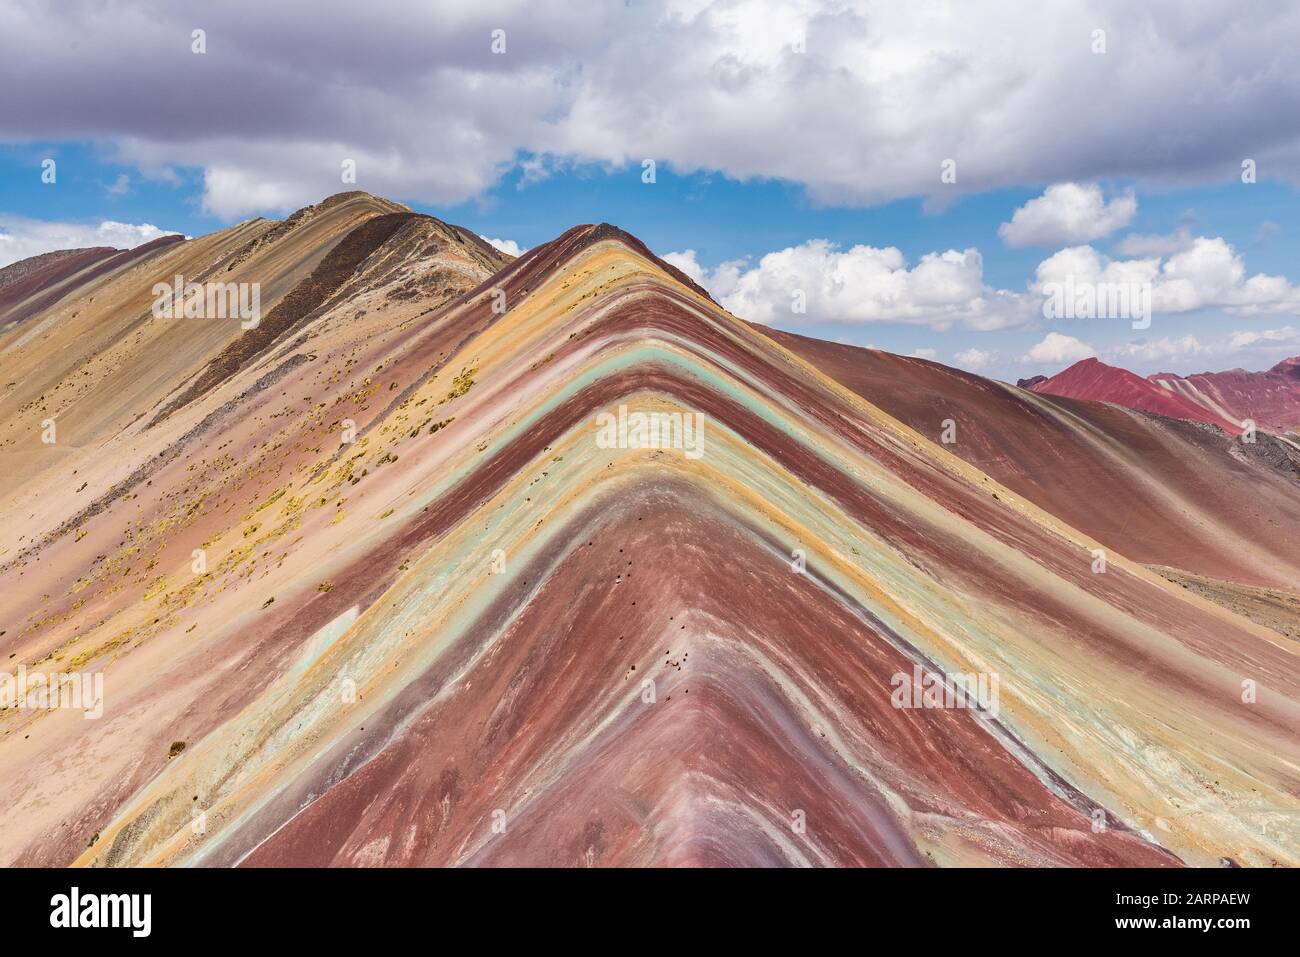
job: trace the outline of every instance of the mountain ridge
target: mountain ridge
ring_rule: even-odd
[[[1019,380],[1018,385],[1036,392],[1073,398],[1112,402],[1130,408],[1213,424],[1232,434],[1241,434],[1248,421],[1273,430],[1294,431],[1300,426],[1300,356],[1282,360],[1264,372],[1249,372],[1241,368],[1217,372],[1196,373],[1186,376],[1170,373],[1156,373],[1144,378],[1119,367],[1107,365],[1094,357],[1082,359],[1051,377],[1038,376]]]

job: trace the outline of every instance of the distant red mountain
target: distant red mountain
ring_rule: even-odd
[[[1162,415],[1211,423],[1233,433],[1241,431],[1244,419],[1252,420],[1256,425],[1279,431],[1300,429],[1300,356],[1284,360],[1266,372],[1251,372],[1241,369],[1183,377],[1172,373],[1157,373],[1146,378],[1088,357],[1049,378],[1038,376],[1018,382],[1020,386],[1042,394],[1109,402]]]
[[[1162,372],[1148,378],[1157,385],[1184,396],[1208,409],[1229,411],[1239,419],[1249,418],[1260,425],[1281,430],[1295,430],[1300,428],[1300,356],[1284,360],[1265,372],[1250,372],[1239,368],[1217,373],[1200,373],[1185,378]]]

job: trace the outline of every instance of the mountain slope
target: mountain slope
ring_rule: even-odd
[[[1247,419],[1258,427],[1282,432],[1300,427],[1300,357],[1285,360],[1264,373],[1237,369],[1216,373],[1202,373],[1184,377],[1169,373],[1157,373],[1144,379],[1124,369],[1109,366],[1094,358],[1083,359],[1052,377],[1035,376],[1018,384],[1041,394],[1109,402],[1162,415],[1213,424],[1236,436],[1242,434]]]
[[[1195,402],[1213,413],[1221,414],[1225,411],[1236,420],[1252,419],[1258,426],[1283,431],[1300,431],[1300,356],[1284,360],[1265,372],[1249,372],[1240,368],[1218,373],[1204,373],[1182,377],[1163,372],[1149,377],[1152,382],[1178,396]]]
[[[91,722],[68,710],[5,715],[0,861],[63,864],[1134,864],[1297,863],[1299,664],[1294,643],[1161,578],[1117,551],[1104,574],[1092,573],[1094,540],[819,370],[776,337],[731,316],[630,236],[604,225],[577,227],[502,268],[448,304],[427,276],[425,246],[394,232],[367,253],[338,288],[213,384],[150,423],[141,417],[76,459],[98,508],[83,509],[71,489],[4,512],[24,546],[0,571],[7,622],[0,648],[20,661],[105,670],[105,717]],[[600,422],[621,409],[704,417],[699,448],[610,448]],[[996,676],[1000,695],[976,708],[895,707],[895,677],[919,672]],[[201,368],[192,361],[153,402],[158,408]],[[1252,705],[1242,704],[1243,678],[1259,688]]]
[[[151,421],[169,404],[215,384],[221,377],[203,375],[215,363],[230,363],[232,354],[248,352],[248,342],[265,340],[280,301],[303,285],[341,242],[371,221],[385,215],[426,224],[403,234],[412,254],[423,255],[408,284],[427,290],[439,302],[467,291],[509,259],[466,231],[413,213],[398,204],[362,193],[342,193],[297,213],[282,223],[258,219],[184,243],[174,236],[111,258],[108,266],[77,273],[77,294],[49,302],[44,309],[26,313],[27,301],[0,315],[0,355],[5,389],[0,394],[0,447],[13,483],[36,483],[74,447],[110,440],[144,416]],[[155,283],[171,285],[178,274],[187,282],[257,283],[268,328],[244,329],[238,320],[159,318],[151,315]],[[41,446],[39,439],[45,419],[57,422],[57,445]]]
[[[1300,554],[1294,547],[1294,530],[1300,523],[1300,453],[1263,432],[1253,445],[1199,424],[1137,413],[1113,405],[1024,390],[925,360],[816,340],[765,328],[768,334],[833,378],[936,442],[942,440],[945,420],[954,422],[953,441],[944,447],[1017,493],[1110,548],[1145,564],[1168,566],[1251,585],[1295,590],[1300,578]]]
[[[1094,358],[1081,360],[1058,374],[1030,387],[1036,392],[1070,398],[1110,402],[1122,406],[1176,418],[1190,419],[1216,425],[1232,434],[1238,434],[1242,427],[1223,410],[1210,408],[1176,391],[1149,381],[1123,369],[1107,365]]]

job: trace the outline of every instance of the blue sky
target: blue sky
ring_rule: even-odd
[[[800,184],[770,180],[740,182],[717,172],[682,175],[660,168],[653,185],[642,183],[640,165],[614,169],[591,165],[526,184],[520,168],[510,169],[482,196],[454,205],[433,205],[402,197],[414,209],[469,227],[483,235],[513,239],[525,248],[547,241],[577,222],[610,221],[634,233],[658,253],[693,247],[709,265],[825,238],[842,245],[897,246],[911,261],[935,249],[977,247],[985,253],[985,276],[994,286],[1022,286],[1042,258],[1041,250],[1005,248],[996,231],[1015,209],[1042,192],[1041,188],[1000,189],[962,198],[946,209],[926,213],[922,199],[907,199],[868,208],[836,207],[811,201]],[[244,217],[219,217],[202,209],[203,169],[172,167],[175,181],[143,178],[133,166],[111,162],[106,151],[86,142],[0,145],[0,213],[94,225],[105,219],[157,225],[167,231],[197,235],[223,228]],[[1247,254],[1251,271],[1286,273],[1300,262],[1300,235],[1287,236],[1286,223],[1300,223],[1300,190],[1283,183],[1257,183],[1247,188],[1236,182],[1216,187],[1142,192],[1137,215],[1126,232],[1168,234],[1185,225],[1207,235],[1221,236]],[[55,186],[41,181],[41,162],[49,156],[59,162]],[[131,181],[123,193],[110,191],[123,175]],[[270,207],[260,213],[277,218],[284,212]]]
[[[660,254],[691,250],[708,270],[729,261],[759,262],[765,254],[823,238],[843,251],[857,245],[897,248],[911,265],[935,250],[978,248],[983,258],[983,277],[990,286],[1023,292],[1050,249],[1008,247],[997,230],[1017,209],[1043,193],[1035,188],[1000,189],[962,197],[943,208],[928,208],[922,199],[904,199],[868,208],[839,207],[812,200],[800,184],[770,180],[739,181],[717,172],[681,175],[660,167],[653,184],[643,183],[641,165],[620,168],[593,164],[556,170],[536,181],[515,166],[482,195],[458,204],[429,204],[399,196],[414,208],[526,248],[544,242],[577,222],[610,221],[634,233]],[[1191,336],[1203,344],[1242,330],[1286,328],[1287,314],[1239,318],[1211,309],[1153,318],[1152,329],[1136,332],[1123,320],[1050,320],[1040,317],[1020,328],[985,331],[884,322],[818,322],[815,314],[783,317],[774,324],[803,333],[907,354],[934,349],[934,359],[1009,379],[1059,369],[1069,362],[1026,362],[1023,356],[1051,330],[1088,342],[1107,359],[1145,373],[1167,369],[1184,373],[1237,365],[1239,359],[1261,369],[1296,350],[1292,338],[1245,355],[1201,353],[1152,357],[1106,353],[1132,344]],[[73,142],[13,145],[0,149],[0,177],[6,185],[0,215],[82,224],[90,229],[107,220],[198,236],[235,222],[203,208],[203,169],[172,167],[167,179],[146,178],[131,166],[115,162],[95,144]],[[1127,227],[1091,245],[1113,255],[1127,234],[1173,235],[1178,232],[1222,238],[1241,254],[1250,273],[1295,275],[1300,245],[1285,224],[1300,222],[1300,191],[1285,183],[1234,184],[1137,192],[1138,209]],[[41,161],[56,158],[58,177],[54,185],[41,182]],[[970,349],[997,355],[984,363],[963,362],[955,356]],[[1107,184],[1113,194],[1133,188],[1133,183]]]
[[[165,231],[199,235],[255,215],[281,216],[342,189],[362,188],[526,249],[579,222],[610,220],[693,274],[736,314],[803,333],[928,357],[1006,379],[1059,370],[1088,353],[1142,373],[1268,366],[1300,351],[1300,74],[1294,62],[1300,15],[1288,4],[1267,2],[1246,22],[1227,3],[1205,3],[1193,14],[1171,0],[1155,0],[1140,11],[1109,0],[1084,0],[1046,19],[1031,2],[917,5],[911,13],[877,0],[657,0],[582,9],[563,3],[442,3],[431,13],[380,0],[365,9],[285,0],[274,17],[249,0],[212,7],[137,0],[54,0],[61,17],[28,0],[0,9],[0,87],[13,92],[0,119],[0,263],[60,245],[133,245]],[[1153,301],[1150,328],[1134,329],[1128,318],[1045,319],[1041,307],[1053,281],[1144,287]],[[339,161],[356,162],[356,186],[340,181]],[[57,160],[57,183],[41,182],[43,159]],[[642,182],[642,157],[656,160],[655,183]],[[1241,161],[1257,163],[1256,182],[1242,182]],[[498,29],[510,43],[489,48]],[[955,183],[939,175],[951,160]]]

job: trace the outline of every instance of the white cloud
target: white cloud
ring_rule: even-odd
[[[1025,362],[1060,364],[1067,364],[1096,355],[1096,351],[1089,345],[1074,337],[1050,331],[1040,343],[1036,343],[1020,361]]]
[[[0,267],[40,254],[56,250],[107,246],[122,249],[130,249],[169,233],[147,223],[136,225],[106,220],[96,226],[74,223],[38,220],[14,216],[0,215]]]
[[[904,323],[942,330],[957,327],[986,331],[1026,325],[1042,319],[1044,299],[1050,284],[1073,285],[1077,290],[1090,285],[1150,286],[1152,313],[1165,315],[1216,309],[1239,315],[1300,315],[1300,289],[1281,276],[1248,275],[1242,257],[1222,238],[1190,237],[1168,258],[1111,259],[1089,245],[1067,247],[1040,261],[1025,291],[998,289],[984,284],[981,253],[975,248],[928,253],[911,266],[898,248],[856,245],[846,250],[825,239],[815,239],[752,259],[726,261],[712,270],[700,263],[695,249],[667,253],[662,257],[705,287],[729,310],[747,320],[789,328],[815,323]],[[965,365],[974,369],[977,358],[970,353]]]
[[[511,256],[517,257],[523,254],[526,250],[520,247],[518,243],[509,239],[501,239],[482,236],[481,238],[490,245],[499,250]]]
[[[118,196],[125,195],[130,191],[131,180],[128,174],[123,173],[118,175],[113,184],[105,187],[107,194]]]
[[[937,356],[937,350],[930,348],[917,348],[910,354],[914,357],[930,360],[935,360]]]
[[[1195,336],[1187,335],[1180,338],[1163,337],[1159,339],[1128,343],[1109,351],[1109,355],[1118,360],[1125,360],[1145,362],[1162,361],[1183,361],[1188,359],[1213,353],[1215,350],[1201,344]]]
[[[1161,258],[1185,251],[1193,245],[1194,240],[1188,227],[1184,226],[1170,234],[1130,234],[1121,239],[1116,248],[1119,255],[1140,258]]]
[[[1137,202],[1132,190],[1107,202],[1099,185],[1067,182],[1049,186],[1042,196],[1030,201],[1015,211],[1010,222],[1001,224],[998,235],[1010,247],[1047,246],[1084,243],[1103,237],[1127,225],[1136,213]]]
[[[1166,336],[1155,339],[1143,339],[1110,347],[1106,351],[1107,358],[1114,363],[1132,367],[1156,363],[1173,366],[1195,359],[1205,361],[1245,352],[1255,354],[1256,359],[1266,356],[1275,357],[1285,352],[1300,348],[1300,329],[1292,325],[1277,328],[1256,330],[1238,330],[1224,337],[1202,342],[1197,336],[1190,334],[1177,337]]]
[[[1253,368],[1261,368],[1260,363],[1271,366],[1277,359],[1300,350],[1300,330],[1293,325],[1269,329],[1238,330],[1224,337],[1203,341],[1193,334],[1134,341],[1105,349],[1108,360],[1128,368],[1153,367],[1160,371],[1175,371],[1180,364],[1185,375],[1189,370],[1185,367],[1194,359],[1199,367],[1222,368],[1226,357],[1244,354],[1249,357],[1239,359]]]
[[[1300,92],[1292,62],[1300,37],[1300,6],[1274,3],[1265,15],[1244,18],[1229,0],[1201,3],[1189,14],[1185,0],[1078,0],[1042,17],[1040,0],[964,0],[930,16],[893,0],[725,0],[653,0],[632,4],[577,5],[560,0],[343,5],[320,17],[316,0],[229,0],[205,10],[208,54],[190,53],[191,14],[179,4],[120,5],[107,17],[99,0],[65,0],[57,17],[26,16],[23,5],[0,12],[0,88],[24,91],[0,114],[0,141],[100,139],[111,129],[118,154],[144,171],[196,165],[204,171],[206,207],[226,218],[303,205],[340,188],[340,162],[356,159],[359,188],[418,202],[447,206],[478,195],[516,167],[533,179],[559,163],[611,164],[637,176],[641,159],[654,156],[674,171],[716,171],[737,179],[776,178],[805,184],[816,202],[868,204],[917,195],[939,200],[1000,187],[1107,180],[1185,184],[1235,180],[1247,142],[1264,176],[1300,177]],[[1113,26],[1107,54],[1092,54],[1091,33],[1099,25]],[[492,55],[489,35],[498,26],[508,33],[506,55]],[[957,183],[940,184],[940,163],[956,159]],[[1052,136],[1024,117],[1054,117]]]
[[[1159,274],[1160,262],[1158,258],[1127,260],[1113,260],[1100,253],[1090,245],[1067,247],[1042,260],[1036,268],[1033,288],[1041,293],[1050,283],[1101,284],[1153,283]]]
[[[1061,250],[1041,262],[1037,267],[1035,289],[1041,293],[1047,283],[1072,281],[1076,286],[1088,283],[1119,284],[1150,284],[1152,311],[1156,313],[1180,313],[1203,309],[1218,308],[1243,315],[1266,314],[1300,314],[1300,291],[1284,277],[1259,274],[1247,277],[1243,258],[1222,238],[1196,237],[1187,247],[1163,260],[1156,256],[1129,260],[1110,259],[1090,246],[1077,246]]]
[[[695,249],[688,249],[681,252],[669,252],[660,257],[666,262],[676,267],[697,283],[704,285],[706,281],[706,270],[698,263]]]
[[[218,162],[207,166],[204,175],[203,211],[229,221],[260,210],[287,211],[314,203],[320,198],[309,184],[310,175],[304,180],[297,180],[291,173],[278,178],[274,165],[261,170],[230,166]],[[325,195],[335,192],[340,188],[332,185]]]
[[[747,320],[773,325],[825,322],[855,323],[892,322],[927,325],[941,330],[957,324],[974,329],[994,329],[1022,323],[1032,316],[1033,303],[1023,296],[985,286],[982,276],[982,259],[977,248],[927,253],[911,268],[898,248],[857,245],[843,251],[826,239],[815,239],[764,255],[756,265],[742,261],[725,262],[711,272],[700,266],[693,250],[670,253],[663,257],[709,289],[727,309]]]
[[[1279,328],[1256,331],[1248,330],[1235,331],[1229,338],[1226,344],[1227,351],[1237,351],[1253,347],[1263,346],[1282,345],[1300,346],[1300,330],[1292,326],[1287,326]]]
[[[972,347],[955,353],[954,360],[960,367],[970,371],[974,371],[987,366],[994,356],[994,353]]]

